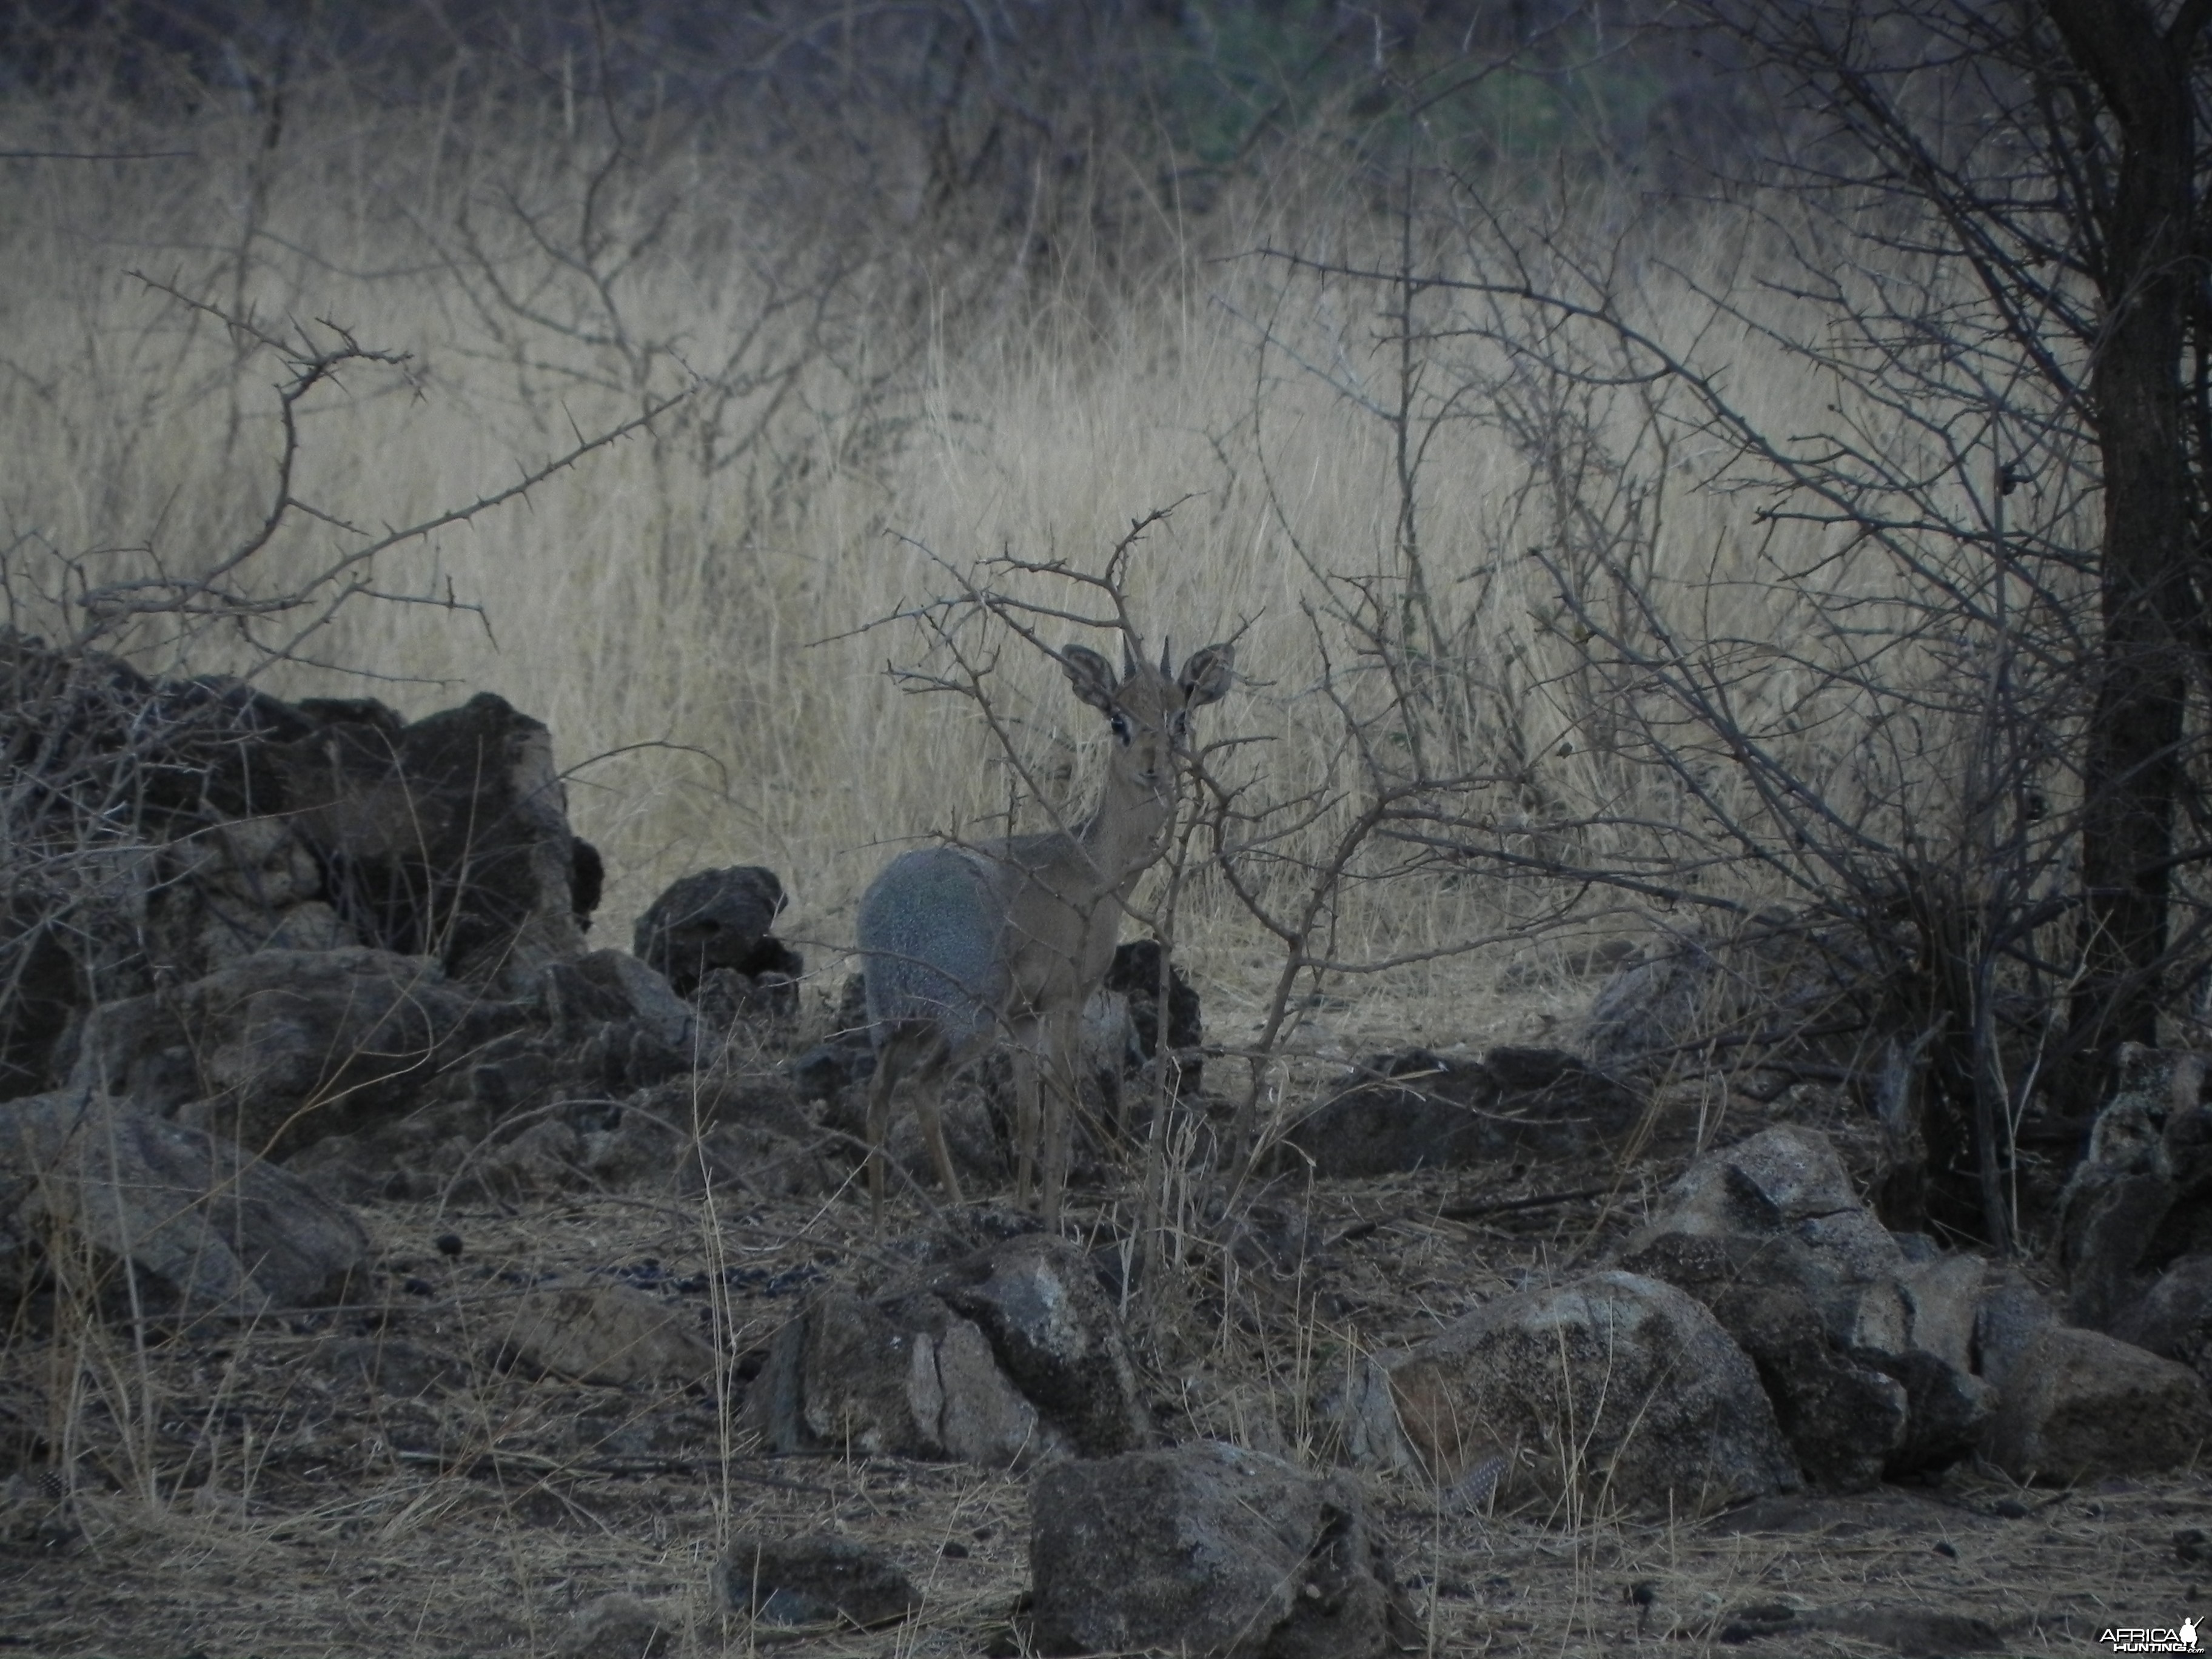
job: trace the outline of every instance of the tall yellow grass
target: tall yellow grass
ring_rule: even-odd
[[[1210,732],[1260,739],[1239,760],[1293,783],[1322,776],[1334,739],[1309,609],[1327,604],[1330,578],[1400,574],[1398,485],[1383,406],[1396,394],[1380,289],[1292,274],[1253,251],[1270,245],[1354,262],[1388,259],[1395,228],[1355,179],[1278,179],[1186,223],[1158,201],[1164,258],[1060,304],[1060,274],[987,237],[966,246],[919,220],[810,223],[735,164],[679,145],[623,170],[592,226],[578,208],[605,139],[499,112],[386,115],[331,103],[298,112],[274,153],[246,112],[216,110],[156,130],[109,111],[15,110],[19,137],[192,152],[185,160],[0,164],[7,316],[0,485],[18,623],[68,633],[66,560],[107,571],[203,568],[266,510],[281,364],[131,275],[138,271],[281,334],[340,324],[366,345],[408,354],[404,371],[356,368],[308,405],[298,494],[327,518],[297,517],[263,561],[273,583],[352,544],[335,525],[394,526],[483,496],[660,396],[702,387],[655,426],[538,485],[526,501],[379,557],[377,589],[457,605],[356,601],[310,640],[266,678],[283,695],[379,695],[415,717],[488,689],[549,723],[570,777],[572,817],[608,856],[610,943],[667,879],[708,864],[768,863],[794,893],[788,933],[834,949],[870,872],[902,842],[1003,819],[1017,791],[970,705],[902,695],[886,666],[932,665],[922,631],[887,619],[954,591],[952,574],[999,553],[1094,567],[1135,516],[1180,502],[1133,559],[1129,598],[1150,637],[1183,650],[1240,632],[1241,692],[1207,716]],[[1500,821],[1618,794],[1578,733],[1572,642],[1531,545],[1556,547],[1566,516],[1532,458],[1471,405],[1431,437],[1417,498],[1426,579],[1522,759],[1498,789]],[[1760,575],[1776,548],[1744,504],[1698,489],[1708,460],[1692,441],[1665,455],[1610,404],[1595,416],[1662,519],[1653,580],[1695,592],[1710,633],[1787,641],[1794,601]],[[1718,330],[1696,285],[1732,288],[1747,248],[1717,222],[1619,233],[1639,321],[1728,369],[1736,398],[1777,423],[1833,394],[1747,331]],[[1516,906],[1469,882],[1353,899],[1338,953],[1431,948],[1510,932]],[[1032,766],[1078,811],[1099,733],[1038,655],[1003,639],[996,678]],[[1262,965],[1266,944],[1203,892],[1190,936],[1222,975]],[[128,641],[149,670],[244,668],[252,656],[219,633],[179,645],[154,628]],[[1501,353],[1455,346],[1469,378],[1513,372]],[[1617,199],[1553,209],[1600,228]],[[665,216],[659,241],[629,264],[623,243]],[[1751,696],[1793,695],[1784,669]]]

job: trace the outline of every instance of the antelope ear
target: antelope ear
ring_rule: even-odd
[[[1218,701],[1231,688],[1234,647],[1231,644],[1214,644],[1194,652],[1183,666],[1180,680],[1187,707],[1195,707]]]
[[[1109,714],[1115,707],[1114,695],[1119,682],[1107,659],[1085,647],[1070,645],[1061,653],[1061,660],[1066,675],[1078,696],[1085,703]]]

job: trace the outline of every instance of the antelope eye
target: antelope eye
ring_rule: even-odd
[[[1132,729],[1127,717],[1123,714],[1117,712],[1109,715],[1109,726],[1117,740],[1125,747],[1132,741]]]
[[[1187,736],[1189,729],[1188,715],[1185,712],[1179,710],[1173,714],[1170,722],[1170,730],[1174,738],[1180,739]]]

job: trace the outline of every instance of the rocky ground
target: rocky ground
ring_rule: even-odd
[[[499,1206],[366,1204],[375,1265],[356,1303],[252,1328],[205,1330],[141,1353],[114,1332],[84,1328],[10,1342],[0,1418],[18,1437],[61,1428],[108,1478],[57,1504],[28,1467],[13,1479],[0,1566],[0,1638],[11,1650],[60,1655],[641,1652],[657,1627],[672,1653],[1007,1654],[1027,1652],[1030,1474],[840,1450],[767,1456],[747,1437],[741,1395],[770,1338],[816,1286],[894,1280],[930,1228],[912,1206],[877,1238],[851,1190],[822,1200],[563,1196]],[[2212,1485],[2197,1472],[2027,1488],[1966,1463],[1925,1483],[1852,1496],[1773,1496],[1706,1519],[1637,1519],[1533,1503],[1512,1512],[1468,1511],[1406,1476],[1363,1476],[1403,1590],[1415,1650],[1465,1652],[2085,1653],[2114,1625],[2173,1625],[2212,1602]],[[1304,1254],[1234,1267],[1198,1249],[1164,1295],[1136,1294],[1128,1308],[1146,1406],[1169,1435],[1211,1434],[1326,1463],[1333,1441],[1315,1407],[1350,1350],[1401,1346],[1534,1275],[1557,1276],[1616,1243],[1670,1152],[1622,1178],[1600,1161],[1338,1182],[1262,1199],[1258,1211],[1313,1242]],[[735,1362],[690,1383],[582,1384],[516,1361],[513,1312],[543,1283],[623,1282],[664,1304]],[[869,1544],[902,1567],[922,1598],[912,1619],[877,1630],[756,1625],[732,1607],[718,1566],[736,1538],[820,1534]],[[45,1381],[73,1363],[81,1378],[73,1422],[57,1426]],[[1096,1255],[1111,1261],[1119,1218],[1110,1206],[1079,1215]]]
[[[0,1650],[56,1655],[975,1654],[1212,1650],[1256,1659],[1352,1659],[1389,1652],[2084,1653],[2108,1631],[2179,1629],[2212,1583],[2212,1489],[2197,1467],[2212,1418],[2212,1116],[2201,1056],[2133,1049],[2077,1163],[2020,1149],[2037,1243],[2009,1263],[1882,1225],[1867,1196],[1911,1164],[1833,1055],[1718,1079],[1654,1062],[1735,1004],[1829,1017],[1865,988],[1820,978],[1787,928],[1745,947],[1689,939],[1591,963],[1609,977],[1576,1035],[1549,1025],[1418,1049],[1387,1006],[1334,1004],[1271,1066],[1271,1153],[1234,1184],[1220,1174],[1240,1060],[1180,986],[1160,1018],[1157,947],[1127,946],[1085,1030],[1088,1106],[1063,1239],[1008,1207],[1005,1079],[990,1067],[947,1100],[950,1152],[977,1205],[942,1207],[912,1119],[894,1125],[892,1199],[878,1227],[859,1176],[868,1051],[854,996],[803,994],[799,957],[774,937],[778,878],[752,867],[687,876],[638,921],[623,951],[586,933],[604,872],[567,824],[545,728],[491,696],[410,725],[370,702],[282,704],[219,682],[161,683],[0,635],[11,719],[41,769],[17,838],[47,858],[0,939]],[[1163,1045],[1186,1090],[1160,1108]]]

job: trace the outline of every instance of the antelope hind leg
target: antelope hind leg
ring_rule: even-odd
[[[1048,1228],[1057,1228],[1070,1164],[1073,1122],[1075,1111],[1078,1012],[1055,1016],[1045,1028],[1042,1064],[1042,1218]]]

